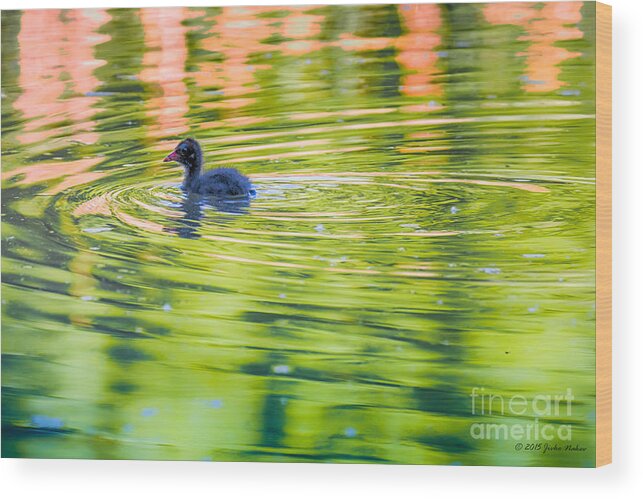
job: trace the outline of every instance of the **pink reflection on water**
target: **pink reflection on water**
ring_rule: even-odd
[[[538,3],[492,3],[485,5],[484,10],[485,19],[492,24],[510,24],[520,26],[527,32],[518,39],[531,42],[525,52],[517,54],[526,58],[527,74],[527,80],[523,85],[525,90],[529,92],[546,92],[555,91],[565,84],[558,79],[561,71],[560,64],[566,60],[580,56],[582,54],[554,45],[558,42],[583,38],[583,32],[576,26],[582,19],[582,2],[557,2],[545,4],[541,9]]]
[[[186,38],[187,28],[181,23],[187,18],[192,16],[186,8],[178,7],[174,8],[146,8],[139,11],[144,30],[144,39],[146,50],[143,59],[144,68],[139,76],[141,80],[159,86],[162,94],[148,99],[146,103],[147,114],[153,118],[153,123],[150,127],[149,134],[154,137],[185,134],[189,129],[189,122],[186,116],[189,109],[188,102],[188,90],[184,80],[186,76],[185,67],[188,54]]]
[[[89,157],[71,161],[29,164],[2,173],[2,179],[7,180],[12,178],[16,178],[16,184],[21,185],[26,185],[46,182],[52,184],[44,193],[50,195],[59,193],[71,187],[89,183],[99,179],[107,175],[105,171],[89,171],[102,161],[103,157]],[[60,179],[57,183],[52,181]]]
[[[259,17],[260,14],[276,11],[277,7],[224,7],[219,14],[208,20],[213,23],[210,35],[203,42],[203,49],[222,55],[222,61],[213,61],[200,64],[199,71],[194,76],[197,86],[219,89],[224,100],[206,104],[206,106],[226,110],[228,115],[235,115],[234,111],[245,107],[255,102],[254,98],[247,96],[255,91],[255,75],[258,70],[270,68],[268,63],[250,64],[250,57],[254,54],[281,51],[290,55],[303,54],[319,48],[321,44],[309,39],[320,34],[323,16],[305,14],[312,7],[288,7],[289,15],[278,19]],[[292,40],[276,45],[266,44],[265,40],[275,36]]]
[[[275,20],[256,18],[257,14],[275,9],[274,8],[252,7],[225,7],[219,14],[208,20],[214,22],[210,34],[203,42],[203,49],[223,55],[223,61],[217,61],[207,62],[200,65],[200,71],[193,76],[197,85],[203,87],[212,87],[220,89],[224,97],[231,97],[238,98],[252,92],[251,85],[254,81],[254,73],[259,67],[248,64],[251,53],[268,50],[269,46],[262,44],[261,40],[267,38],[273,33],[273,29],[268,25]],[[251,99],[238,99],[237,105],[231,104],[227,107],[233,109],[245,106],[255,101]]]
[[[60,132],[59,128],[53,127],[43,130],[43,128],[65,120],[73,121],[68,132],[75,140],[91,144],[98,140],[98,135],[92,130],[96,123],[90,119],[97,110],[93,108],[100,98],[84,95],[96,89],[100,82],[94,75],[94,69],[106,63],[95,58],[95,46],[110,39],[97,31],[111,18],[103,9],[75,9],[71,10],[27,10],[22,13],[20,31],[18,35],[20,75],[19,83],[22,93],[13,105],[22,113],[25,121],[24,132],[17,137],[21,143],[33,143],[43,141]],[[64,93],[73,94],[63,98]]]
[[[442,86],[432,82],[433,78],[438,72],[437,63],[439,58],[436,49],[441,43],[441,36],[437,33],[442,25],[439,6],[434,4],[415,4],[413,5],[400,5],[399,12],[407,33],[397,38],[396,45],[398,52],[396,59],[403,68],[412,72],[403,77],[402,93],[409,96],[442,95]]]
[[[433,5],[408,5],[399,7],[407,33],[400,38],[377,37],[359,37],[347,32],[338,34],[337,39],[328,41],[319,40],[325,16],[311,13],[315,10],[312,6],[288,7],[285,15],[276,18],[262,15],[282,9],[273,6],[261,7],[225,7],[217,14],[204,20],[213,23],[210,31],[201,43],[204,50],[220,55],[220,59],[200,63],[197,72],[190,74],[198,87],[219,91],[219,97],[213,97],[212,101],[203,103],[204,107],[219,110],[217,126],[222,126],[231,120],[241,120],[244,116],[243,109],[257,101],[252,95],[257,89],[256,72],[271,67],[270,53],[279,52],[287,56],[298,57],[321,50],[326,47],[338,47],[346,51],[370,51],[393,47],[398,50],[397,62],[408,72],[403,78],[402,93],[411,96],[441,95],[442,85],[432,83],[433,77],[438,72],[437,67],[438,56],[435,49],[442,42],[438,32],[442,25],[439,6]],[[436,110],[423,107],[422,112]],[[213,124],[208,123],[202,127],[212,128]],[[251,58],[259,56],[260,64]],[[268,43],[272,39],[276,43]]]
[[[335,41],[326,42],[307,40],[287,43],[285,52],[291,55],[300,55],[306,52],[318,50],[326,46],[335,46],[347,51],[374,51],[394,47],[397,51],[396,60],[407,74],[402,77],[401,93],[408,96],[422,96],[433,95],[437,96],[442,94],[442,86],[432,82],[434,76],[439,72],[437,65],[439,58],[436,48],[441,44],[441,37],[438,32],[442,25],[440,6],[432,4],[412,4],[398,6],[405,33],[398,38],[382,37],[359,37],[351,33],[341,33]]]

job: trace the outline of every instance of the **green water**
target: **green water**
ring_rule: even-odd
[[[594,4],[461,4],[457,5],[4,11],[2,19],[2,456],[24,457],[593,466],[595,445],[594,340],[595,315],[594,180]],[[258,196],[243,205],[188,198],[180,191],[181,167],[161,161],[181,137],[199,138],[209,165],[235,166],[251,177]],[[540,424],[568,428],[572,439],[474,438],[476,424],[530,425],[537,416]],[[570,389],[575,399],[561,411],[506,410],[512,396],[528,400],[563,394]],[[574,444],[581,450],[544,451],[517,449],[516,443]],[[490,412],[473,393],[495,395]]]

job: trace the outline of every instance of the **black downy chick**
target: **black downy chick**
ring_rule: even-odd
[[[250,196],[256,194],[249,179],[234,168],[218,168],[202,172],[203,158],[201,147],[195,139],[187,138],[179,143],[173,152],[162,161],[167,162],[174,161],[180,163],[185,168],[185,174],[182,186],[186,192],[225,198]]]

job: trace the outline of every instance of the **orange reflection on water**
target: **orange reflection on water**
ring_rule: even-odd
[[[254,91],[249,85],[255,80],[253,74],[258,67],[249,64],[249,58],[252,53],[267,50],[267,46],[260,41],[267,38],[275,31],[268,25],[275,20],[258,18],[257,14],[274,10],[274,8],[252,7],[224,7],[219,14],[210,19],[213,23],[210,35],[203,42],[203,49],[223,55],[223,62],[209,62],[201,65],[201,71],[195,75],[195,80],[199,86],[220,88],[225,97],[238,97]]]
[[[439,72],[437,65],[439,58],[436,49],[441,43],[441,37],[438,32],[442,25],[440,6],[433,4],[410,4],[397,6],[406,33],[396,38],[384,37],[358,37],[351,33],[341,33],[336,41],[327,42],[315,41],[297,42],[295,55],[308,51],[318,50],[326,46],[335,46],[347,51],[374,51],[394,47],[397,52],[396,60],[407,73],[402,78],[401,93],[408,96],[442,95],[442,86],[432,82],[434,76]],[[295,42],[291,42],[286,46],[293,47]],[[435,109],[422,109],[422,111],[431,111]]]
[[[146,8],[139,11],[144,30],[144,38],[146,49],[143,59],[143,69],[140,76],[141,80],[160,86],[161,96],[149,98],[146,104],[148,115],[155,119],[150,128],[150,135],[157,137],[183,134],[189,130],[189,122],[186,116],[189,109],[188,102],[188,90],[184,80],[186,76],[185,67],[188,54],[186,39],[187,29],[182,23],[190,14],[187,8]]]
[[[308,40],[320,33],[323,16],[304,14],[311,6],[289,8],[289,15],[278,19],[258,17],[261,14],[275,11],[276,7],[223,7],[220,13],[209,20],[213,23],[210,34],[203,42],[203,49],[223,55],[223,60],[202,63],[197,73],[193,74],[196,84],[201,87],[219,89],[224,100],[204,104],[208,107],[226,110],[228,116],[235,117],[235,111],[245,107],[255,102],[254,98],[247,96],[256,90],[254,83],[256,71],[269,68],[268,64],[250,64],[250,57],[254,54],[279,51],[292,55],[303,54],[319,48],[319,42]],[[272,37],[277,37],[291,40],[274,46],[264,42]]]
[[[209,36],[203,40],[203,49],[222,55],[222,60],[200,63],[198,72],[192,75],[198,86],[220,90],[222,100],[203,104],[207,107],[224,111],[226,117],[256,101],[248,95],[256,91],[255,75],[258,70],[270,68],[269,57],[262,59],[262,64],[250,63],[252,55],[279,51],[286,56],[300,56],[321,50],[326,47],[338,47],[346,51],[371,51],[392,47],[398,50],[397,62],[410,73],[403,76],[402,93],[412,96],[440,95],[442,91],[441,85],[432,83],[433,76],[438,73],[436,48],[442,41],[437,32],[442,25],[439,6],[434,5],[403,5],[400,10],[407,33],[399,38],[381,37],[359,37],[350,32],[340,33],[335,40],[325,41],[317,39],[321,33],[324,16],[310,14],[311,6],[288,7],[288,15],[277,18],[259,16],[274,11],[276,7],[226,7],[218,14],[209,19],[213,24]],[[274,44],[266,42],[271,39],[277,40]],[[435,109],[421,109],[431,111]]]
[[[98,111],[93,108],[100,98],[85,95],[97,88],[100,82],[94,75],[94,69],[106,63],[95,58],[94,50],[97,45],[108,40],[109,36],[97,32],[111,17],[102,9],[74,9],[70,10],[25,10],[21,17],[21,27],[18,37],[20,74],[19,83],[22,92],[14,104],[15,108],[22,112],[25,121],[24,132],[17,137],[21,143],[32,143],[46,140],[60,132],[60,128],[50,126],[56,123],[67,120],[73,120],[67,135],[86,144],[98,141],[98,134],[91,131],[95,124],[90,118]],[[62,98],[66,92],[73,95]]]
[[[50,195],[56,194],[63,191],[68,188],[92,182],[106,176],[108,172],[100,171],[89,171],[102,161],[103,157],[89,157],[72,161],[29,164],[2,173],[2,179],[7,180],[12,178],[16,178],[16,184],[21,185],[26,185],[46,182],[53,184],[43,193]],[[50,182],[57,179],[62,179],[57,183]]]
[[[558,79],[561,71],[560,65],[563,61],[580,56],[580,52],[573,52],[555,45],[558,42],[569,40],[581,39],[583,35],[582,31],[576,26],[582,19],[582,2],[558,2],[547,3],[541,8],[539,3],[494,3],[486,4],[484,8],[485,19],[492,24],[510,24],[520,26],[527,32],[518,39],[531,42],[526,51],[518,54],[526,57],[527,80],[523,85],[526,91],[533,92],[546,92],[555,91],[565,84]]]
[[[321,33],[321,24],[324,18],[324,17],[320,15],[302,14],[297,11],[303,10],[302,9],[293,9],[291,14],[284,19],[282,33],[284,37],[298,39],[315,37]]]
[[[439,6],[434,4],[415,4],[411,5],[399,5],[399,12],[407,33],[399,37],[396,42],[398,53],[396,59],[402,67],[412,72],[403,76],[402,93],[409,96],[442,95],[442,85],[432,83],[433,78],[438,72],[437,63],[439,58],[436,49],[441,43],[441,38],[438,31],[442,25]]]

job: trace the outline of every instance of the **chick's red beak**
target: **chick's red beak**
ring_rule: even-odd
[[[164,158],[163,162],[178,161],[179,158],[177,152],[175,151],[171,152],[166,158]]]

